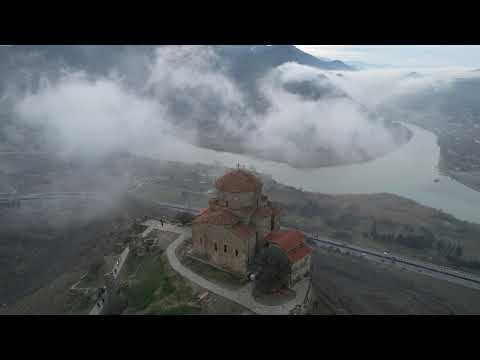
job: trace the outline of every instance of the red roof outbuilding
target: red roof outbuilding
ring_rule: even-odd
[[[304,238],[304,234],[297,230],[278,230],[270,233],[265,239],[268,242],[277,246],[285,252],[292,263],[296,262],[300,260],[311,253],[312,249],[305,243]]]

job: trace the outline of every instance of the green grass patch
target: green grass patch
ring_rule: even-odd
[[[141,264],[142,262],[142,258],[138,257],[131,251],[125,262],[124,267],[122,273],[128,276],[134,274],[137,269]]]
[[[144,309],[157,298],[160,298],[168,296],[175,292],[175,287],[171,282],[167,275],[166,269],[166,265],[161,258],[145,258],[140,264],[137,272],[135,276],[135,282],[127,291],[127,297],[129,306],[135,310],[139,311]]]
[[[77,295],[67,300],[66,309],[66,313],[69,314],[88,314],[94,304],[94,302],[90,300],[90,299],[86,297],[81,295]]]
[[[212,266],[187,257],[183,259],[182,263],[196,273],[215,283],[220,284],[228,288],[233,289],[237,289],[245,284],[245,280],[239,277],[224,271],[217,269]]]

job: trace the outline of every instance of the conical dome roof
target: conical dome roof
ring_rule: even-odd
[[[246,170],[242,169],[237,169],[227,173],[218,179],[217,179],[215,183],[215,187],[219,190],[225,192],[235,193],[246,192],[254,192],[262,186],[261,181],[254,175],[250,172]]]

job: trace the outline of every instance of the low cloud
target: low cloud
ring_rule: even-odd
[[[373,109],[407,94],[414,94],[422,89],[447,86],[456,76],[479,76],[463,69],[436,70],[431,72],[411,70],[376,70],[345,72],[329,72],[293,63],[282,64],[257,81],[261,92],[270,105],[265,114],[258,114],[247,105],[245,94],[228,75],[221,60],[210,46],[162,46],[157,49],[153,60],[134,52],[118,60],[125,73],[113,68],[108,76],[99,76],[64,68],[56,78],[42,81],[39,88],[15,99],[14,113],[25,124],[43,131],[44,141],[50,149],[68,157],[75,156],[100,157],[115,151],[150,152],[167,151],[173,147],[179,152],[182,143],[198,144],[200,135],[211,134],[218,137],[228,134],[242,139],[245,148],[293,163],[306,156],[315,157],[316,150],[327,150],[339,159],[358,161],[390,151],[395,147],[395,139],[380,119],[374,119],[363,106]],[[317,99],[305,98],[288,90],[285,84],[307,82],[327,95]],[[184,151],[191,151],[191,147],[186,146]]]
[[[343,72],[341,76],[332,76],[331,79],[335,84],[343,89],[351,96],[371,108],[393,102],[404,96],[413,96],[425,90],[436,90],[443,89],[451,85],[454,80],[460,78],[476,78],[480,77],[480,72],[476,72],[469,68],[462,68],[438,68],[434,69],[416,68],[390,69],[377,69],[348,72]]]
[[[72,73],[62,77],[54,83],[45,85],[36,93],[26,96],[16,104],[15,110],[20,119],[32,126],[43,130],[46,137],[46,143],[54,150],[67,157],[81,153],[89,157],[102,155],[114,151],[124,151],[137,149],[155,140],[154,134],[161,134],[168,131],[168,123],[163,120],[164,107],[160,104],[137,96],[123,87],[118,80],[103,78],[89,79],[85,73]]]
[[[339,160],[348,161],[360,161],[366,156],[373,156],[384,153],[392,149],[394,142],[391,133],[384,128],[381,122],[372,121],[364,108],[343,93],[339,88],[333,87],[332,83],[326,73],[313,68],[292,63],[287,63],[273,70],[262,82],[262,88],[272,105],[268,114],[259,121],[261,125],[258,132],[251,142],[251,146],[267,152],[282,152],[290,163],[302,162],[301,156],[316,157],[315,150],[324,149],[331,151]],[[311,81],[313,85],[322,88],[326,88],[324,97],[317,101],[309,101],[287,91],[283,85],[293,81],[299,82],[306,81]]]

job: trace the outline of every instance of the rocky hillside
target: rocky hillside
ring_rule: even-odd
[[[22,90],[30,87],[34,89],[38,87],[40,76],[46,74],[53,76],[61,71],[61,67],[82,70],[95,75],[107,75],[113,70],[126,75],[129,80],[140,75],[147,59],[152,60],[155,55],[156,49],[165,45],[21,45],[0,47],[0,90],[6,89],[13,79]],[[288,62],[293,62],[328,70],[353,70],[353,68],[337,60],[329,61],[321,60],[300,50],[292,45],[258,46],[243,45],[239,46],[217,46],[213,47],[219,58],[219,66],[226,65],[231,75],[240,82],[245,82],[260,76],[279,65]],[[140,61],[132,64],[131,60],[140,60],[144,58],[144,62]]]

